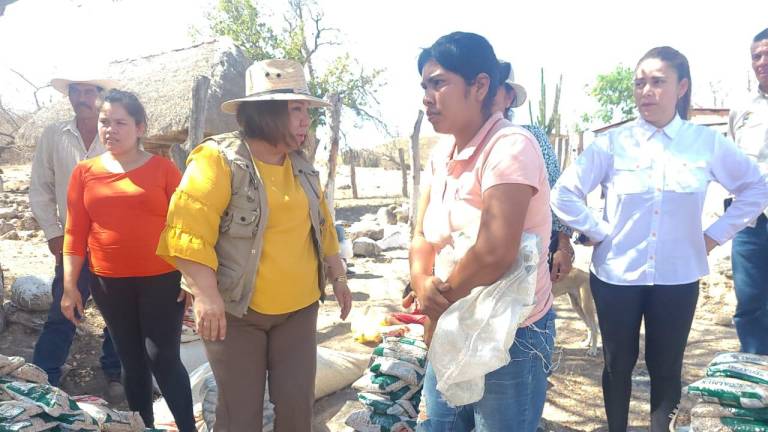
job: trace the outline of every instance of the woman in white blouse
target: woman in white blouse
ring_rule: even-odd
[[[638,359],[640,324],[645,319],[645,358],[651,382],[651,431],[668,431],[669,417],[680,401],[682,361],[698,298],[699,278],[708,273],[707,254],[715,247],[726,242],[758,215],[768,204],[768,185],[755,164],[729,140],[714,130],[687,122],[691,96],[691,78],[687,58],[669,46],[652,49],[641,58],[635,70],[634,95],[640,118],[599,136],[561,176],[551,196],[552,211],[565,223],[588,237],[588,244],[593,245],[591,287],[597,307],[604,351],[603,391],[609,431],[625,431],[627,427],[632,371]],[[704,199],[709,181],[716,181],[737,197],[724,215],[704,230],[701,223]],[[602,219],[592,213],[585,203],[586,195],[600,185],[606,192]]]

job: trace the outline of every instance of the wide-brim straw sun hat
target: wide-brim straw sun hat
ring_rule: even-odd
[[[502,73],[501,79],[505,79],[505,84],[510,86],[514,90],[515,94],[515,98],[509,107],[514,108],[521,106],[527,99],[527,91],[522,85],[515,82],[514,71],[510,63],[506,62],[502,62],[501,75]]]
[[[99,78],[79,79],[63,78],[56,78],[51,80],[51,85],[53,88],[66,96],[68,95],[69,86],[72,84],[87,84],[96,86],[106,90],[120,87],[120,83],[114,80]],[[77,77],[81,78],[85,77]]]
[[[310,107],[328,107],[329,103],[310,94],[302,65],[297,60],[272,59],[254,62],[246,71],[246,97],[226,101],[220,106],[223,113],[236,114],[238,105],[243,102],[272,101],[308,101]]]

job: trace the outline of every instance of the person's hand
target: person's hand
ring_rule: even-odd
[[[61,310],[66,319],[73,323],[75,326],[79,325],[79,321],[84,317],[84,309],[81,295],[77,288],[68,289],[64,288],[62,298],[60,304]]]
[[[193,308],[195,319],[197,333],[205,340],[211,341],[224,340],[226,335],[226,322],[224,302],[219,293],[216,292],[209,295],[199,295],[194,299]]]
[[[412,276],[411,281],[413,289],[418,299],[421,311],[434,321],[436,322],[440,315],[452,304],[441,293],[451,288],[447,284],[435,276],[427,275]]]
[[[414,303],[416,299],[415,293],[411,290],[402,300],[401,304],[404,309],[407,310],[411,308],[411,307]]]
[[[716,247],[720,245],[714,240],[710,237],[704,233],[704,237],[706,250],[707,255]]]
[[[181,289],[179,294],[177,298],[177,302],[184,302],[185,311],[186,310],[192,305],[193,301],[193,297],[190,293],[183,289]]]
[[[566,250],[558,249],[554,253],[552,259],[552,268],[550,272],[550,278],[553,283],[557,283],[566,277],[572,269],[572,257],[573,251],[571,248],[571,255]]]
[[[54,255],[57,264],[60,264],[63,250],[63,246],[64,238],[62,235],[57,237],[51,238],[48,242],[49,251]]]
[[[340,319],[345,320],[350,312],[352,304],[352,298],[350,289],[345,281],[334,281],[332,285],[333,291],[340,308]]]

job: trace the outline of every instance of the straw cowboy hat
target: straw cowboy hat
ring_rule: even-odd
[[[527,92],[523,86],[514,82],[514,70],[509,62],[503,62],[500,69],[501,79],[505,79],[505,84],[509,85],[514,90],[515,98],[510,106],[512,108],[521,106],[527,100]]]
[[[301,63],[291,60],[272,59],[255,62],[246,70],[246,97],[226,101],[221,106],[223,113],[236,114],[238,105],[243,102],[280,100],[291,101],[308,101],[310,107],[326,107],[331,105],[325,101],[310,94]]]
[[[68,97],[69,84],[87,84],[96,86],[106,90],[119,87],[120,85],[117,81],[106,79],[77,79],[57,78],[51,80],[51,86],[58,91]]]

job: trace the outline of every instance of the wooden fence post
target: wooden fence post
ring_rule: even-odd
[[[350,179],[352,191],[352,195],[354,199],[358,199],[358,192],[356,180],[356,165],[357,151],[353,149],[350,149]]]
[[[412,182],[412,190],[410,204],[409,218],[411,233],[414,230],[416,221],[416,215],[418,210],[420,179],[421,166],[420,159],[419,134],[424,114],[423,110],[419,110],[411,138],[411,146],[410,150],[411,156]]]
[[[192,99],[189,117],[188,136],[186,142],[183,144],[176,143],[171,146],[170,153],[172,159],[179,169],[183,172],[186,166],[186,160],[189,153],[203,140],[205,125],[205,115],[207,106],[208,92],[210,84],[210,77],[200,75],[195,78],[192,91]]]
[[[408,197],[408,181],[407,177],[408,170],[405,162],[404,149],[402,148],[398,148],[398,152],[399,162],[401,168],[402,178],[402,193],[403,197]]]

